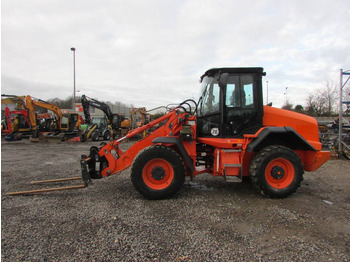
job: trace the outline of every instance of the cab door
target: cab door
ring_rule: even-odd
[[[243,137],[243,134],[248,134],[255,133],[262,125],[262,102],[261,104],[262,98],[258,91],[261,89],[259,77],[254,74],[242,74],[238,75],[229,75],[226,87],[223,87],[224,91],[223,120],[223,133],[224,137]]]

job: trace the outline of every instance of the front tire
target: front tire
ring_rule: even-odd
[[[273,198],[284,198],[289,196],[297,190],[303,179],[303,167],[302,162],[298,155],[292,150],[286,147],[277,145],[273,145],[262,149],[254,158],[251,163],[250,172],[251,180],[254,186],[260,190],[263,195]]]
[[[111,137],[111,134],[109,130],[107,130],[104,134],[103,138],[104,136],[104,140],[105,140],[109,141]]]
[[[99,139],[99,133],[97,132],[93,132],[91,136],[92,141],[98,141]]]
[[[185,168],[182,160],[178,153],[169,147],[161,146],[152,146],[143,150],[134,160],[131,171],[131,178],[133,185],[138,192],[146,198],[151,199],[163,199],[171,197],[177,193],[183,185],[185,178]]]

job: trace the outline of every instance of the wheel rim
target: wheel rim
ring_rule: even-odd
[[[161,190],[167,188],[172,182],[174,178],[174,171],[172,165],[167,161],[163,159],[157,158],[158,159],[153,159],[148,162],[147,163],[144,167],[142,173],[143,180],[148,187],[155,190]]]
[[[292,182],[294,180],[295,174],[295,170],[293,165],[289,160],[282,158],[278,158],[273,160],[267,165],[265,172],[265,177],[267,182],[271,187],[280,189],[288,187]]]

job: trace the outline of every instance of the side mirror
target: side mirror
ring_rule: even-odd
[[[224,73],[220,75],[219,80],[219,85],[221,88],[225,88],[228,82],[229,73],[228,75],[228,73]]]

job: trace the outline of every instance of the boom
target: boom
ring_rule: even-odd
[[[47,102],[40,99],[34,100],[30,97],[32,96],[27,95],[26,98],[26,103],[27,107],[30,111],[35,112],[35,110],[34,106],[36,106],[47,109],[51,111],[55,114],[57,118],[59,123],[61,122],[63,116],[61,111],[59,107],[53,104],[51,104]]]
[[[107,124],[111,124],[113,119],[113,114],[109,106],[105,103],[86,96],[82,94],[81,101],[83,108],[85,118],[85,122],[86,120],[87,124],[91,124],[90,106],[101,110],[102,111],[103,111],[107,118],[109,123]]]

